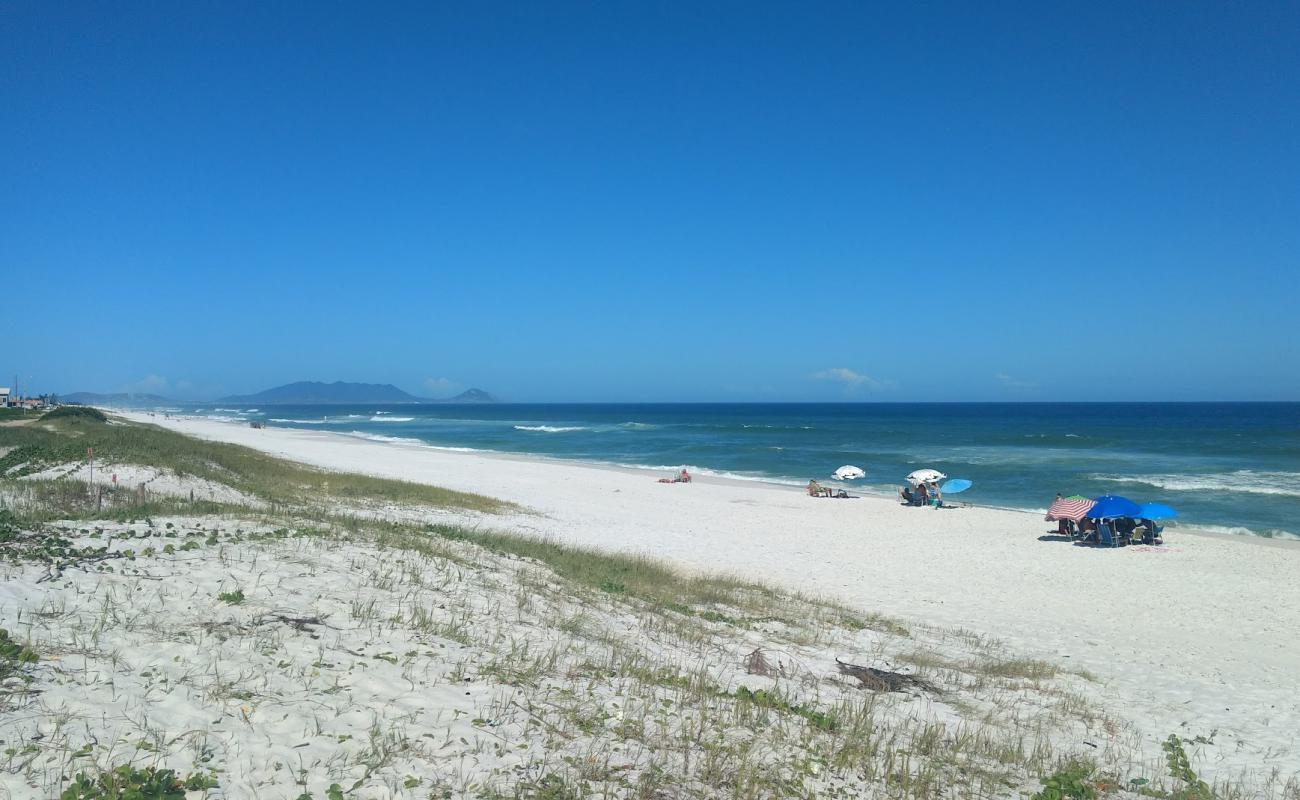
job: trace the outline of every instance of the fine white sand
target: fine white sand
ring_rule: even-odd
[[[537,514],[485,519],[482,524],[579,544],[649,554],[689,568],[729,573],[833,597],[859,607],[931,624],[954,625],[1003,639],[1017,650],[1098,677],[1097,698],[1141,731],[1153,752],[1169,734],[1214,739],[1195,748],[1195,765],[1207,779],[1259,778],[1276,767],[1286,776],[1300,771],[1300,595],[1300,547],[1297,543],[1173,532],[1161,548],[1092,549],[1037,539],[1053,527],[1036,515],[973,507],[941,510],[907,508],[887,499],[816,500],[788,487],[706,477],[686,486],[658,484],[659,474],[521,457],[447,451],[419,445],[377,442],[339,434],[246,426],[208,420],[124,414],[198,437],[235,443],[326,468],[397,478],[494,496],[534,509]]]

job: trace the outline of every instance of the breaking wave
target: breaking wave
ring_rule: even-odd
[[[1291,541],[1300,540],[1300,535],[1281,529],[1254,529],[1238,526],[1225,526],[1194,524],[1188,524],[1185,529],[1191,531],[1198,531],[1219,534],[1246,536],[1253,536],[1265,538],[1280,539]]]
[[[412,417],[382,416],[376,415],[371,417],[369,421],[374,422],[409,422],[415,419]]]
[[[579,426],[559,426],[537,425],[533,426],[523,425],[516,425],[512,428],[522,431],[556,433],[589,430],[585,427]]]
[[[1188,491],[1228,492],[1300,498],[1300,473],[1273,471],[1237,470],[1232,472],[1196,475],[1180,474],[1124,475],[1095,474],[1090,477],[1097,480],[1118,483],[1141,484],[1170,491]]]
[[[380,434],[376,434],[359,431],[352,431],[349,435],[364,439],[381,442],[425,445],[423,441],[417,438],[388,436]]]

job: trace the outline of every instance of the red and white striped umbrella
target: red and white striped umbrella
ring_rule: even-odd
[[[1047,521],[1069,520],[1077,522],[1085,517],[1087,513],[1095,504],[1094,500],[1078,497],[1056,499],[1049,508],[1046,517]]]

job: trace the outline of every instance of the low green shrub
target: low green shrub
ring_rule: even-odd
[[[1090,780],[1095,770],[1095,766],[1083,761],[1072,761],[1051,775],[1043,779],[1043,789],[1033,796],[1033,800],[1094,800],[1097,796],[1096,789]]]
[[[9,631],[0,627],[0,680],[15,676],[22,672],[28,665],[38,661],[38,655],[27,646],[10,638]]]
[[[185,800],[187,791],[201,791],[218,787],[218,782],[213,774],[196,773],[182,779],[173,770],[148,767],[141,769],[128,765],[121,765],[94,778],[89,777],[84,773],[79,773],[71,785],[66,788],[60,796],[60,800]]]
[[[106,422],[107,418],[105,414],[97,409],[91,407],[74,405],[63,405],[53,409],[42,416],[42,420],[65,418],[78,419],[87,419],[99,422]]]

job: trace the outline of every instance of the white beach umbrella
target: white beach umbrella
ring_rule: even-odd
[[[945,474],[936,470],[927,468],[914,471],[907,476],[907,480],[914,485],[918,485],[922,483],[934,483],[947,478]]]
[[[850,465],[844,465],[837,469],[834,474],[835,478],[841,480],[852,480],[865,477],[865,471],[856,466]]]

